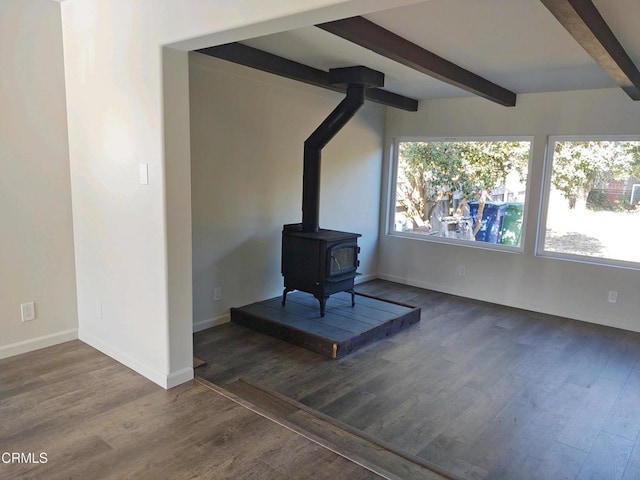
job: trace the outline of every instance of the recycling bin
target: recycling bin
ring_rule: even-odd
[[[524,203],[513,202],[507,204],[507,205],[503,220],[501,234],[501,243],[505,245],[516,246],[520,245]]]

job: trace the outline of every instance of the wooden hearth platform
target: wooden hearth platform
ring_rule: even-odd
[[[288,294],[286,306],[281,305],[281,296],[238,308],[231,308],[231,321],[235,323],[308,349],[331,358],[340,358],[364,346],[392,335],[420,321],[420,308],[407,306],[377,298],[356,294],[356,304],[352,308],[350,294],[343,292],[332,295],[327,301],[325,317],[320,316],[318,301],[312,295],[302,292],[296,291]]]

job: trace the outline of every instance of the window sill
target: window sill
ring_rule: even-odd
[[[442,237],[434,235],[405,232],[392,231],[387,233],[387,236],[392,237],[414,240],[430,243],[443,244],[463,247],[509,253],[515,253],[519,254],[523,252],[523,246],[512,246],[500,244],[495,244],[486,242],[465,240],[452,238]]]
[[[637,271],[640,270],[640,263],[601,257],[596,257],[558,252],[548,251],[542,251],[536,253],[536,257],[553,260],[565,261],[590,265],[594,266],[633,270]]]

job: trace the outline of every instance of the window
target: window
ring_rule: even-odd
[[[395,191],[393,195],[390,232],[441,241],[466,243],[479,242],[485,246],[494,245],[509,248],[520,247],[526,192],[527,177],[531,146],[531,139],[428,139],[416,141],[397,141],[395,150],[394,177]]]
[[[546,191],[546,210],[542,220],[540,248],[545,255],[610,264],[640,263],[640,250],[637,245],[640,235],[640,138],[571,138],[551,137],[549,143],[545,183]]]

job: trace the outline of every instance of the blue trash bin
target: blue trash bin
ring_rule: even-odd
[[[475,240],[494,244],[501,243],[502,226],[508,203],[504,202],[485,202],[480,228],[475,236]],[[479,201],[473,201],[468,203],[470,210],[470,214],[475,225],[478,214]]]

